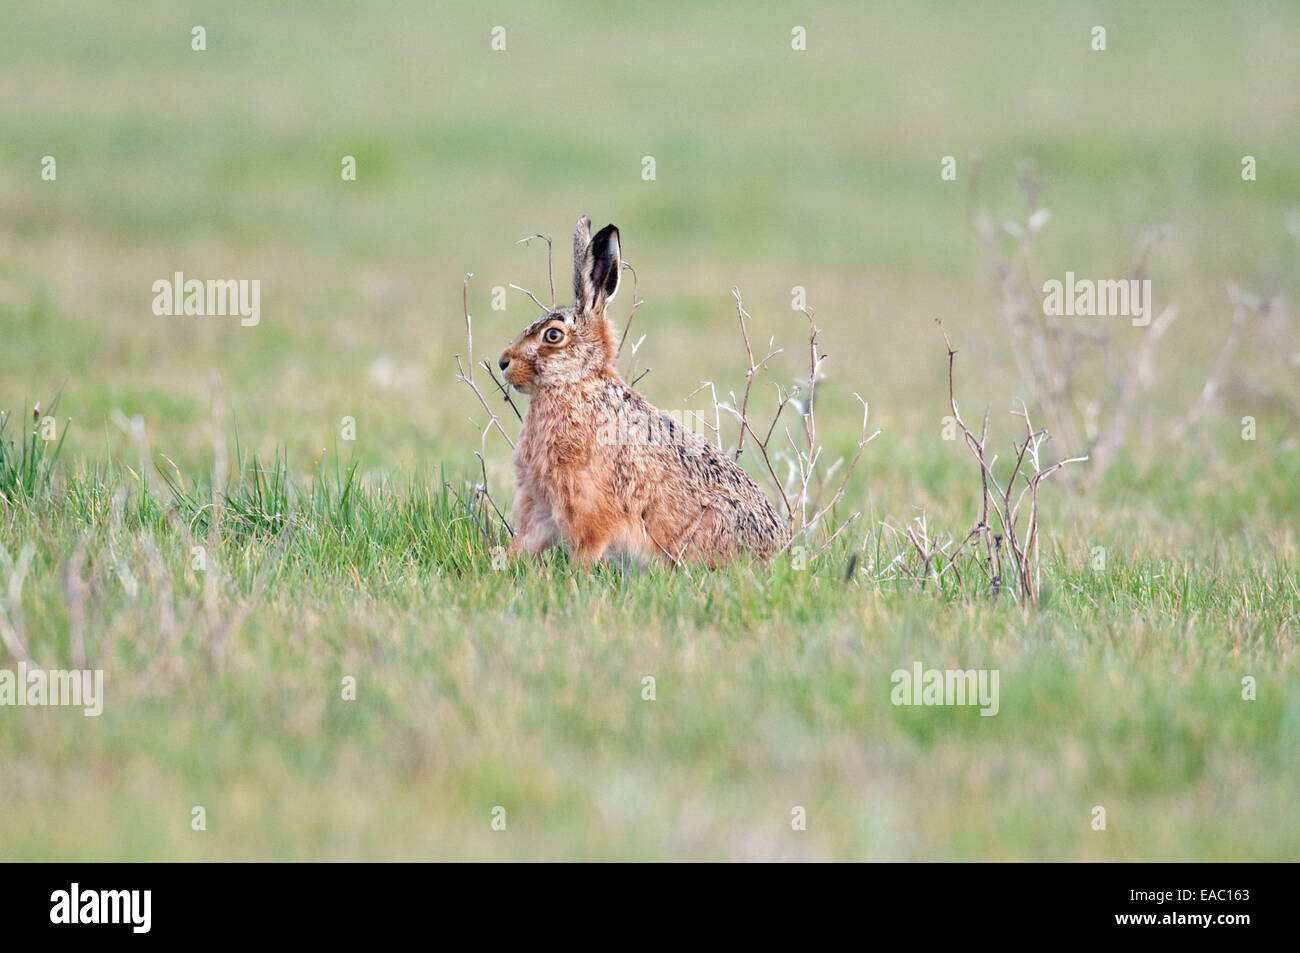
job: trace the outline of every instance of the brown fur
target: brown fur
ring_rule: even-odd
[[[617,292],[621,261],[617,230],[612,224],[591,238],[589,218],[581,218],[574,235],[575,306],[547,313],[525,329],[503,353],[500,362],[506,381],[531,398],[515,454],[516,534],[510,551],[538,554],[557,542],[565,542],[578,560],[590,564],[612,549],[671,560],[700,559],[714,566],[737,554],[750,553],[767,560],[789,542],[788,530],[760,489],[730,457],[653,406],[621,378],[615,366],[619,344],[604,308]]]

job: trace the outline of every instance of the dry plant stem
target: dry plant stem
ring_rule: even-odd
[[[522,414],[514,403],[508,390],[503,381],[498,378],[496,373],[487,360],[482,360],[479,365],[484,368],[493,383],[501,393],[505,402],[509,405],[514,412],[517,418],[522,422]]]
[[[951,571],[957,582],[958,587],[964,599],[967,593],[963,577],[956,563],[956,559],[965,545],[965,541],[957,545],[950,555],[944,547],[951,544],[951,540],[940,548],[940,555],[948,561],[947,569]],[[939,573],[941,578],[942,572]]]
[[[815,393],[825,355],[818,353],[817,339],[821,329],[816,326],[812,309],[804,308],[803,312],[809,323],[809,374],[806,410],[803,416],[808,447],[802,461],[797,447],[795,452],[800,471],[800,485],[799,508],[804,521],[801,531],[805,537],[842,498],[866,446],[880,434],[879,428],[868,436],[867,431],[869,405],[857,392],[852,395],[864,406],[862,429],[856,451],[829,503],[821,507],[821,499],[828,481],[838,466],[839,460],[823,473],[816,470],[823,449],[816,441]],[[808,488],[813,475],[818,476],[819,486],[816,496],[809,501]],[[854,513],[847,521],[829,535],[834,538],[847,523],[855,520],[858,514]],[[809,503],[815,514],[809,521],[806,516]]]
[[[790,393],[782,396],[778,384],[778,407],[771,424],[766,434],[761,443],[765,447],[769,442],[785,406],[791,402],[799,393],[798,388],[793,388]]]
[[[483,407],[489,413],[489,423],[483,430],[481,440],[485,442],[487,434],[494,425],[513,450],[515,444],[486,400],[473,379],[473,366],[472,320],[468,306],[468,281],[474,275],[466,274],[463,285],[463,303],[467,337],[467,352],[470,371],[466,374],[459,355],[456,355],[458,372],[457,381],[466,384],[474,393]]]
[[[463,285],[463,303],[467,340],[467,351],[470,373],[466,374],[459,355],[456,356],[458,372],[457,380],[467,385],[478,398],[480,403],[489,414],[489,422],[481,434],[481,441],[484,445],[488,434],[494,426],[512,448],[516,446],[473,379],[473,357],[472,320],[468,305],[468,283],[473,273],[466,275]],[[513,537],[514,531],[490,494],[483,453],[477,452],[483,481],[476,489],[469,507],[471,514],[490,545],[493,541],[486,525],[478,521],[477,501],[482,498],[489,504],[509,536]],[[522,421],[522,415],[502,382],[498,381],[490,366],[485,360],[482,365],[518,418]],[[548,236],[536,235],[531,237],[542,238],[550,244]]]
[[[1043,470],[1040,465],[1038,449],[1049,437],[1045,430],[1034,433],[1027,410],[1022,401],[1021,416],[1025,422],[1027,433],[1027,445],[1032,442],[1030,460],[1033,476],[1027,479],[1027,486],[1023,488],[1012,512],[1011,518],[1013,526],[1024,496],[1027,491],[1030,497],[1030,509],[1027,521],[1027,535],[1024,549],[1021,555],[1025,570],[1025,589],[1031,600],[1036,603],[1041,590],[1040,553],[1039,549],[1037,492],[1039,483],[1048,476],[1069,464],[1088,460],[1087,456],[1064,459]]]
[[[1043,470],[1039,449],[1050,438],[1046,430],[1035,430],[1023,400],[1018,415],[1024,422],[1026,429],[1023,444],[1011,443],[1016,456],[1006,484],[1000,486],[992,469],[997,460],[985,461],[988,419],[986,410],[981,436],[977,439],[961,418],[955,398],[954,371],[955,354],[941,321],[937,321],[948,349],[950,402],[954,419],[962,431],[969,449],[980,464],[982,497],[980,522],[948,559],[955,571],[955,557],[974,535],[979,534],[984,538],[991,590],[996,598],[1002,587],[1004,557],[1010,563],[1016,585],[1012,591],[1023,603],[1037,605],[1041,594],[1041,582],[1037,492],[1041,480],[1067,465],[1087,460],[1087,456],[1064,459]],[[987,516],[991,507],[1003,532],[989,540],[992,531]],[[928,572],[930,549],[922,547],[913,537],[913,544],[923,556],[922,574]],[[1021,539],[1020,512],[1027,494],[1030,504]],[[1016,495],[1017,479],[1022,483]]]
[[[759,440],[758,436],[751,428],[748,420],[742,420],[742,429],[750,433],[759,449],[765,465],[782,499],[787,515],[788,526],[793,527],[794,517],[794,510],[782,483],[776,474],[767,450],[767,443],[776,424],[782,410],[789,401],[789,397],[781,401],[766,438]]]
[[[802,309],[809,323],[809,373],[806,395],[807,402],[802,412],[803,440],[797,440],[789,427],[782,428],[793,452],[790,479],[783,482],[776,473],[772,458],[771,440],[786,406],[802,394],[801,388],[795,387],[785,394],[777,385],[778,404],[765,436],[760,437],[750,420],[750,402],[756,377],[782,350],[769,341],[768,354],[756,360],[748,330],[748,322],[752,320],[738,288],[732,288],[747,364],[745,387],[738,403],[733,390],[730,404],[722,405],[713,397],[715,412],[725,410],[737,419],[740,433],[733,458],[739,459],[745,447],[747,437],[752,439],[782,500],[791,535],[782,553],[800,540],[808,542],[810,533],[843,497],[865,447],[880,431],[867,435],[867,403],[854,393],[864,408],[863,426],[856,452],[828,503],[822,506],[822,498],[842,461],[838,460],[828,468],[820,466],[824,448],[817,444],[815,409],[816,386],[825,356],[818,353],[817,340],[819,332],[810,309]],[[860,514],[855,512],[837,527],[826,532],[825,537],[812,555],[820,555]],[[705,382],[695,393],[707,386],[713,388],[711,382]],[[715,433],[721,446],[720,431],[715,427]]]
[[[812,553],[809,559],[814,559],[829,547],[831,543],[861,515],[860,512],[855,511],[827,538],[817,550]]]
[[[952,545],[954,541],[950,540],[938,547],[938,554],[942,557],[941,562],[946,559],[946,567],[938,572],[940,579],[945,572],[951,571],[956,580],[964,599],[967,592],[962,575],[957,563],[958,558],[973,539],[979,540],[983,535],[980,528],[971,530],[961,542],[956,544],[951,553],[947,551],[947,546]],[[975,557],[975,565],[983,571],[988,579],[990,571],[986,563],[976,553]]]
[[[755,374],[758,368],[755,364],[752,347],[747,332],[746,321],[749,317],[743,306],[743,302],[738,287],[732,287],[732,293],[737,303],[737,311],[748,363],[748,368],[746,374],[746,384],[740,408],[740,416],[742,420],[747,420],[748,404]],[[742,427],[739,436],[734,458],[738,459],[743,451],[746,428]]]
[[[808,491],[808,485],[813,471],[820,455],[820,447],[810,455],[802,450],[788,428],[783,428],[794,454],[794,461],[798,471],[798,493],[796,497],[800,519],[800,531],[805,530],[809,524],[807,517]]]
[[[881,432],[879,428],[868,437],[867,432],[869,409],[868,403],[855,392],[854,397],[862,403],[864,410],[861,433],[856,452],[830,502],[816,512],[809,525],[815,526],[825,514],[829,512],[839,501],[843,497],[848,483],[858,463],[867,444],[876,438]],[[855,513],[850,522],[859,514]],[[839,529],[834,534],[838,535]]]
[[[465,509],[468,513],[468,517],[479,531],[488,547],[492,547],[495,543],[485,522],[480,521],[479,514],[482,509],[478,507],[477,502],[480,492],[480,485],[476,484],[470,499],[467,503],[460,490],[450,482],[444,480],[443,485],[456,501],[457,507]]]
[[[980,537],[984,543],[985,563],[991,587],[996,594],[999,584],[999,576],[994,567],[993,543],[988,518],[990,501],[988,468],[985,462],[985,454],[989,417],[989,413],[986,407],[980,438],[976,439],[961,417],[955,398],[954,363],[956,352],[953,348],[940,319],[936,319],[944,338],[948,354],[948,377],[950,396],[950,407],[955,421],[961,428],[966,442],[980,465],[981,485],[981,513],[979,522],[972,532]]]
[[[984,456],[988,430],[989,410],[986,406],[979,442],[975,448],[981,469],[982,499],[980,522],[976,529],[983,539],[985,551],[985,563],[990,585],[996,588],[1000,586],[1000,578],[994,571],[993,545],[990,533],[990,525],[988,521],[989,508],[988,474],[984,464]],[[952,379],[953,368],[952,363],[955,352],[949,351],[949,372],[950,394],[955,418],[957,414]],[[966,440],[970,441],[969,433]]]
[[[485,442],[487,434],[494,426],[513,449],[515,445],[513,441],[503,428],[496,414],[492,410],[471,376],[467,376],[464,372],[459,355],[456,356],[458,371],[457,381],[468,384],[478,398],[481,404],[490,416],[488,424],[482,431],[482,441]]]
[[[912,544],[922,561],[919,578],[922,589],[929,578],[931,563],[937,561],[942,554],[942,549],[936,541],[932,544],[924,516],[917,518],[916,523],[921,527],[919,537],[913,526],[909,525],[906,531],[906,537]],[[938,591],[940,580],[940,576],[937,566],[935,572],[936,591]]]
[[[550,236],[535,233],[517,241],[516,244],[522,244],[526,246],[534,239],[540,239],[546,242],[548,249],[548,278],[551,296],[551,310],[555,307],[556,299],[552,260],[553,244]],[[516,289],[527,294],[545,310],[549,310],[537,300],[535,296],[521,288]]]
[[[824,358],[817,355],[816,340],[820,330],[814,323],[812,310],[805,307],[802,311],[809,323],[809,371],[808,388],[805,407],[802,416],[807,449],[801,449],[789,429],[785,428],[786,435],[793,451],[799,479],[799,491],[796,498],[800,517],[799,533],[805,533],[813,523],[807,516],[809,501],[809,484],[816,472],[816,467],[821,455],[821,447],[816,444],[815,410],[815,389],[821,363]],[[813,507],[816,511],[817,501],[813,501]]]
[[[738,288],[733,287],[732,293],[736,300],[738,315],[748,362],[748,369],[746,373],[746,384],[739,413],[741,420],[748,420],[748,405],[754,379],[758,371],[782,351],[772,347],[774,342],[770,341],[768,354],[759,361],[755,362],[752,347],[748,336],[746,322],[750,317],[744,308],[741,296]],[[737,448],[734,453],[734,459],[739,459],[743,451],[747,427],[741,427]],[[784,405],[783,401],[778,409],[778,414]]]
[[[497,516],[509,536],[513,539],[514,531],[491,495],[489,490],[484,457],[481,453],[476,452],[475,456],[479,459],[482,478],[482,484],[476,491],[476,495],[485,499]]]
[[[809,378],[806,410],[804,416],[806,434],[810,453],[816,442],[815,413],[815,391],[821,365],[826,356],[817,354],[817,338],[821,329],[814,324],[814,311],[809,308],[800,309],[809,322]]]
[[[706,389],[710,389],[711,397],[711,404],[714,408],[715,414],[715,420],[712,424],[698,411],[691,409],[684,411],[682,424],[686,424],[686,414],[700,423],[701,427],[711,432],[715,443],[721,450],[722,444],[720,425],[720,405],[717,400],[715,384],[711,381],[701,381],[697,387],[686,395],[685,401],[689,402],[695,395]]]
[[[544,312],[549,310],[545,304],[540,301],[533,292],[511,282],[507,287],[525,294]]]
[[[658,549],[673,563],[675,568],[681,568],[681,563],[679,558],[670,551],[655,537],[649,531],[644,519],[642,519],[643,532],[646,538],[651,540]]]
[[[690,525],[687,530],[683,535],[684,540],[676,556],[671,558],[676,566],[681,566],[681,561],[694,539],[695,532],[703,519],[708,513],[715,509],[711,504],[706,504]]]
[[[635,269],[628,261],[623,261],[622,267],[632,272],[633,280],[632,297],[633,303],[624,327],[620,340],[618,353],[621,355],[636,312],[642,302],[638,297],[638,277]],[[648,369],[643,373],[649,373]]]

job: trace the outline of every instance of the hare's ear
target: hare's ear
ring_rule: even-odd
[[[591,267],[591,249],[590,220],[585,214],[578,220],[573,237],[573,266],[575,302],[579,310],[584,310],[594,301],[595,291],[590,279]]]
[[[591,286],[594,290],[593,310],[602,310],[605,304],[615,298],[619,287],[622,264],[618,228],[611,223],[599,231],[593,238],[590,245],[591,270],[590,277]]]

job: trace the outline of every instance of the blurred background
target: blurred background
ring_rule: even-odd
[[[790,305],[802,286],[827,353],[818,428],[831,456],[854,450],[864,396],[877,428],[845,503],[864,512],[861,537],[924,513],[960,534],[975,512],[977,473],[960,445],[942,440],[948,365],[937,316],[957,347],[957,394],[972,421],[987,404],[999,453],[1018,432],[1005,414],[1019,398],[1058,435],[1052,453],[1084,453],[1126,406],[1111,466],[1044,489],[1043,549],[1062,604],[1038,616],[862,588],[838,588],[842,566],[790,582],[734,574],[616,584],[540,572],[517,582],[434,559],[411,566],[391,536],[342,568],[295,565],[245,620],[224,676],[209,683],[195,654],[155,681],[146,655],[172,594],[130,600],[117,580],[115,539],[139,574],[155,555],[134,531],[92,542],[91,640],[116,638],[111,707],[92,730],[78,712],[28,712],[0,721],[0,854],[26,858],[683,857],[1158,859],[1289,857],[1300,840],[1293,800],[1300,696],[1262,689],[1258,710],[1236,699],[1240,664],[1273,686],[1294,680],[1295,525],[1300,506],[1294,301],[1300,289],[1300,5],[1221,2],[572,3],[124,2],[111,4],[7,3],[0,32],[0,407],[14,412],[61,391],[59,418],[72,417],[61,459],[73,472],[136,456],[113,412],[142,418],[155,463],[165,453],[192,480],[212,465],[212,377],[220,377],[225,429],[264,459],[282,448],[290,469],[311,478],[325,449],[377,481],[472,477],[485,414],[455,373],[466,346],[461,283],[469,272],[475,360],[494,357],[539,311],[517,291],[494,311],[491,289],[516,283],[549,300],[545,245],[516,241],[539,231],[554,237],[557,297],[570,297],[569,238],[578,215],[617,224],[642,297],[632,332],[642,392],[664,409],[702,408],[701,380],[739,391],[747,368],[731,288],[742,290],[756,348],[783,347],[753,397],[760,418],[807,368],[807,319]],[[1150,277],[1155,309],[1178,314],[1141,363],[1151,332],[1117,317],[1059,322],[1084,353],[1055,421],[1034,378],[1041,281]],[[898,711],[875,686],[917,656],[932,664],[1002,664],[1007,694],[999,719]],[[80,527],[39,515],[0,523],[6,555],[40,537],[27,594],[28,637],[51,658],[68,658],[62,570]],[[262,319],[153,315],[153,283],[180,271],[188,278],[260,279]],[[187,653],[206,630],[186,546],[163,540]],[[507,799],[533,813],[509,846],[486,829],[486,807]],[[625,689],[648,670],[663,674],[663,717],[652,720]],[[356,718],[331,701],[340,669],[368,672]],[[823,808],[807,842],[781,841],[791,802]],[[492,491],[509,502],[508,450],[495,438],[486,446]],[[1099,797],[1120,816],[1118,838],[1095,838],[1083,819]],[[225,819],[209,840],[190,838],[188,809],[200,802]],[[1087,568],[1099,539],[1121,569],[1101,578]],[[634,299],[626,279],[613,316],[625,321]],[[56,158],[57,180],[41,180],[42,156]],[[356,442],[339,439],[343,417],[356,419]]]
[[[0,319],[5,335],[0,391],[9,405],[63,391],[70,457],[98,452],[123,435],[103,424],[113,407],[145,418],[151,443],[183,465],[199,461],[215,372],[247,446],[264,451],[284,445],[294,466],[335,448],[342,416],[357,418],[356,455],[373,468],[461,462],[475,439],[473,395],[454,387],[454,354],[465,351],[460,282],[469,271],[477,357],[492,357],[538,310],[513,290],[505,312],[490,309],[490,289],[513,282],[548,298],[544,246],[514,244],[535,231],[555,237],[557,293],[570,295],[569,236],[578,214],[617,224],[639,277],[642,389],[663,408],[682,408],[701,379],[738,389],[745,366],[730,288],[742,289],[758,342],[777,336],[776,380],[796,377],[806,362],[803,316],[791,310],[791,287],[805,287],[829,357],[825,398],[853,437],[852,390],[867,398],[884,433],[873,457],[925,452],[946,411],[940,315],[963,354],[958,373],[970,407],[1034,396],[1015,380],[988,256],[972,223],[981,211],[1001,230],[1041,205],[1053,213],[1036,245],[1037,277],[1127,277],[1137,264],[1146,230],[1173,226],[1146,262],[1157,309],[1174,304],[1180,315],[1161,345],[1148,400],[1172,417],[1194,404],[1230,319],[1228,281],[1264,296],[1296,292],[1300,62],[1292,55],[1300,13],[1293,4],[1184,3],[988,4],[967,3],[686,5],[640,10],[577,4],[501,4],[489,10],[417,3],[121,4],[111,12],[60,2],[10,8],[0,47]],[[181,270],[188,277],[260,278],[262,321],[153,316],[151,283]],[[1143,335],[1122,320],[1094,319],[1125,356]],[[43,155],[57,158],[57,182],[40,180]],[[1257,157],[1258,180],[1242,181],[1241,157]],[[356,182],[340,178],[342,156],[356,157]],[[1091,28],[1106,26],[1107,50],[1092,51]],[[940,159],[956,158],[956,181],[940,180]],[[206,28],[206,52],[190,49],[193,26]],[[805,27],[807,51],[791,50],[794,26]],[[491,49],[493,27],[505,27],[505,52]],[[1020,179],[1036,180],[1036,202],[1026,203]],[[655,180],[642,179],[643,156],[654,157]],[[630,289],[614,307],[620,320],[631,305]]]

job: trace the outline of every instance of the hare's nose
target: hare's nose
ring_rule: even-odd
[[[504,372],[507,369],[510,363],[510,359],[504,356],[498,361],[500,369]]]

